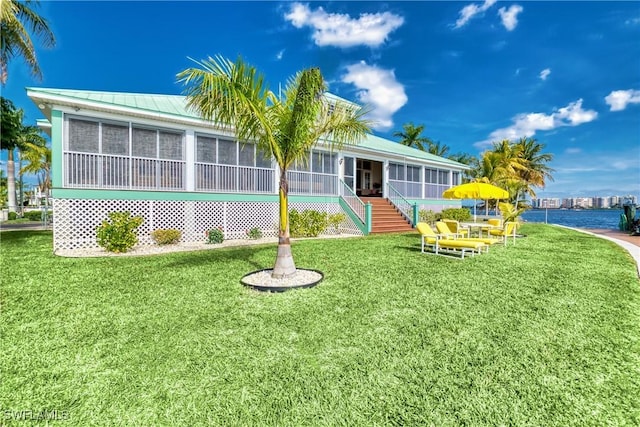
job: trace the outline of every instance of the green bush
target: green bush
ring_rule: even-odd
[[[258,239],[262,237],[262,233],[260,229],[256,227],[255,227],[245,232],[250,239]]]
[[[156,244],[161,245],[175,244],[179,242],[181,238],[182,234],[180,230],[174,229],[158,229],[151,232],[151,236]]]
[[[99,245],[109,252],[126,252],[138,243],[138,238],[137,231],[144,221],[143,217],[137,216],[132,217],[130,212],[109,212],[109,221],[103,220],[97,229],[97,239]]]
[[[449,208],[443,210],[441,214],[441,219],[448,219],[455,220],[461,222],[467,221],[471,219],[471,212],[466,208]]]
[[[107,251],[119,253],[126,252],[134,246],[138,242],[137,233],[137,229],[145,220],[139,216],[132,217],[130,212],[126,211],[122,212],[116,212],[108,213],[109,221],[105,220],[97,227],[97,243]]]
[[[289,212],[290,234],[293,237],[316,237],[326,230],[328,223],[328,218],[326,213],[313,210],[305,210],[300,213],[294,209]]]
[[[334,229],[334,230],[338,234],[340,225],[345,222],[347,218],[346,214],[342,213],[335,213],[337,214],[332,214],[328,215],[327,222],[328,226]]]
[[[432,225],[441,218],[441,214],[439,213],[435,213],[434,211],[430,210],[420,210],[418,214],[419,218],[419,222],[424,222],[429,224]]]
[[[11,212],[8,212],[8,220],[16,220],[18,217],[17,213],[13,211],[9,211]]]
[[[24,212],[24,218],[34,221],[41,221],[42,219],[42,211],[38,210],[34,211],[28,211]],[[48,216],[52,216],[52,212],[48,211]]]
[[[212,229],[206,232],[207,238],[207,244],[218,244],[223,242],[224,240],[224,236],[223,232],[221,228],[215,228],[217,229]]]

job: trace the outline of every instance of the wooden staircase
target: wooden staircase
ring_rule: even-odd
[[[372,233],[380,233],[403,232],[412,231],[413,229],[411,225],[404,217],[387,199],[380,197],[359,197],[365,203],[371,203],[372,207]]]

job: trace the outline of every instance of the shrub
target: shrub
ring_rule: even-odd
[[[418,214],[419,218],[419,222],[424,222],[429,224],[432,225],[437,221],[440,219],[441,215],[434,212],[435,211],[429,210],[420,210]]]
[[[466,208],[450,208],[442,210],[441,219],[448,219],[455,220],[461,222],[468,221],[471,217],[471,212]]]
[[[224,240],[224,235],[221,228],[215,228],[217,229],[212,229],[206,232],[207,238],[207,244],[219,244],[223,242]]]
[[[300,213],[294,209],[289,212],[290,233],[292,237],[316,237],[324,231],[326,230],[328,224],[327,215],[326,213],[312,210],[306,210]]]
[[[179,242],[181,238],[182,234],[180,230],[174,229],[158,229],[151,232],[151,236],[156,244],[161,245],[175,244]]]
[[[341,224],[345,222],[347,218],[346,214],[342,213],[335,213],[337,214],[332,214],[328,215],[327,220],[327,222],[328,226],[333,228],[335,233],[339,233],[339,228]]]
[[[139,216],[132,217],[129,211],[119,212],[108,213],[109,221],[105,220],[97,227],[97,243],[106,250],[110,252],[126,252],[134,246],[138,242],[137,233],[137,228],[143,223],[144,219]]]
[[[42,219],[42,211],[38,210],[34,211],[26,211],[24,214],[24,218],[34,221],[41,221]],[[51,216],[52,212],[48,210],[48,216]]]
[[[18,217],[17,213],[13,211],[9,211],[11,212],[8,212],[8,220],[16,220]]]
[[[262,233],[260,229],[256,227],[255,227],[245,232],[250,239],[258,239],[262,237]]]

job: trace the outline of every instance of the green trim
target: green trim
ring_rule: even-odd
[[[367,229],[366,224],[362,223],[361,219],[355,214],[347,202],[343,198],[339,198],[339,203],[342,209],[358,228],[363,234],[367,235]]]
[[[370,202],[368,202],[365,206],[365,218],[367,233],[365,234],[369,235],[372,231],[372,206]]]
[[[180,201],[229,201],[252,202],[278,202],[278,196],[274,194],[218,193],[182,192],[154,191],[120,190],[78,189],[60,188],[54,188],[52,191],[52,196],[57,199],[87,199],[110,200],[157,200]],[[294,195],[289,197],[289,203],[338,203],[338,197],[326,196],[298,196]]]
[[[51,139],[52,161],[51,171],[52,187],[62,187],[63,155],[63,115],[61,111],[57,110],[53,110],[51,113]]]

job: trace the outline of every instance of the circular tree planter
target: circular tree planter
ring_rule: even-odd
[[[324,277],[323,273],[317,270],[305,269],[297,268],[294,276],[281,279],[275,279],[271,277],[272,269],[263,269],[252,272],[242,277],[240,281],[242,284],[255,290],[265,292],[283,292],[291,289],[310,288],[315,286],[322,281]]]

